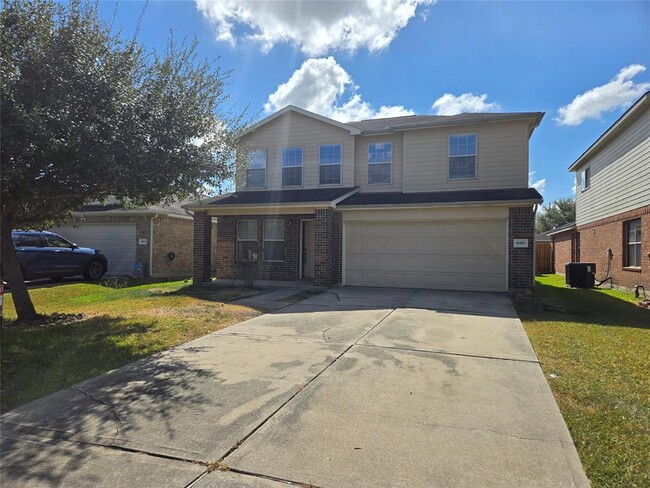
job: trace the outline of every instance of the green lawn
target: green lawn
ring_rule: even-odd
[[[37,311],[44,314],[62,313],[69,314],[84,314],[82,319],[67,319],[26,326],[13,324],[15,313],[10,294],[5,295],[4,318],[0,341],[1,370],[0,409],[5,411],[146,356],[188,341],[259,314],[258,310],[226,303],[251,292],[234,289],[212,290],[192,287],[187,283],[179,281],[140,284],[123,288],[112,288],[96,284],[80,283],[30,290]]]
[[[538,277],[533,296],[515,299],[515,304],[576,445],[588,477],[594,487],[650,487],[650,311],[637,306],[633,295],[613,290],[566,289],[563,276],[547,275]]]

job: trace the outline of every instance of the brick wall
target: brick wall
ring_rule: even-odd
[[[578,230],[580,234],[580,262],[596,262],[596,279],[603,279],[607,270],[607,249],[612,249],[613,255],[611,266],[611,275],[615,286],[632,289],[637,283],[646,286],[646,293],[650,288],[650,205],[638,209],[580,226]],[[642,232],[641,255],[641,268],[634,270],[624,267],[625,244],[624,229],[624,222],[641,217]]]
[[[553,245],[553,258],[554,272],[558,274],[565,274],[565,264],[572,261],[572,254],[571,250],[572,234],[576,231],[572,229],[572,230],[555,235],[551,237]]]
[[[509,209],[508,248],[508,276],[509,288],[528,288],[533,286],[534,282],[534,225],[535,215],[532,207],[512,207]],[[529,243],[528,248],[514,248],[513,243],[513,239],[528,239]]]
[[[194,212],[193,241],[193,279],[195,284],[209,282],[211,277],[211,247],[212,229],[212,218],[204,212]]]
[[[258,247],[261,253],[263,249],[263,221],[267,219],[283,220],[285,224],[285,256],[283,262],[268,262],[261,260],[259,264],[259,268],[256,279],[265,280],[280,280],[295,281],[300,279],[300,242],[301,220],[308,219],[314,219],[314,215],[304,214],[293,214],[289,215],[262,215],[240,216],[222,216],[217,219],[216,273],[218,278],[229,279],[236,279],[240,278],[237,268],[236,231],[237,220],[256,220],[258,224]]]
[[[194,220],[159,216],[153,220],[153,256],[151,270],[155,276],[190,276],[192,272],[193,237]],[[175,256],[174,260],[170,262],[167,258],[168,252],[173,252]]]

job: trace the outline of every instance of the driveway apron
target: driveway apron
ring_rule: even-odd
[[[358,288],[336,288],[79,384],[2,415],[2,481],[10,486],[86,486],[273,487],[292,483],[325,487],[444,487],[497,486],[556,487],[589,486],[568,431],[519,319],[506,294]]]

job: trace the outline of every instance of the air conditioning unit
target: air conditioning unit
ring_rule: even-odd
[[[565,276],[566,284],[571,287],[582,288],[590,288],[594,287],[595,281],[596,265],[594,263],[571,262],[573,263],[566,263],[565,268]]]

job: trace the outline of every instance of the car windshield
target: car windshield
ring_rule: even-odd
[[[73,247],[71,243],[59,236],[52,236],[48,235],[44,236],[47,247],[58,247],[69,248]]]

